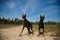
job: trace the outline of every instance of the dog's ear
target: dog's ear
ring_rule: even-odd
[[[42,16],[45,17],[45,15]]]
[[[26,18],[26,13],[24,14],[25,16]]]
[[[41,18],[41,15],[40,16]]]
[[[22,17],[24,15],[22,12]]]
[[[22,13],[22,16],[26,16],[26,13]]]
[[[22,12],[22,19],[24,15]]]
[[[44,14],[43,17],[43,21],[45,17],[45,16]]]
[[[26,13],[22,13],[22,18],[25,19],[26,19]]]

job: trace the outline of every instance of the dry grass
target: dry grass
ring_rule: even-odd
[[[0,29],[4,29],[13,27],[17,27],[21,25],[5,25],[1,24],[0,27]]]
[[[23,34],[22,35],[24,36],[20,37],[18,36],[20,31],[21,31],[22,27],[22,25],[0,25],[0,35],[1,33],[0,39],[3,40],[3,39],[6,40],[4,39],[8,40],[6,39],[11,40],[18,40],[19,37],[19,40],[21,39],[22,40],[27,39],[25,38],[33,40],[34,38],[35,40],[35,38],[39,40],[44,38],[41,38],[41,35],[40,37],[36,37],[37,32],[38,28],[38,25],[33,25],[33,30],[34,28],[35,35],[30,38],[29,36],[27,37],[26,37],[27,34],[25,32],[28,30],[24,30]],[[46,40],[49,40],[50,37],[50,39],[59,40],[60,38],[60,27],[57,25],[44,25],[45,29],[44,28],[45,32],[46,38],[49,38]],[[26,34],[25,36],[24,34],[25,34]],[[5,39],[5,37],[6,37],[6,38]]]
[[[51,32],[50,36],[53,36],[60,37],[60,25],[44,25],[45,34],[46,33],[47,33]],[[38,29],[38,25],[33,25],[34,29],[34,31],[37,31]]]

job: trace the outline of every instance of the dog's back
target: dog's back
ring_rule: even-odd
[[[24,26],[28,28],[28,27],[32,26],[30,22],[26,19],[23,23]]]

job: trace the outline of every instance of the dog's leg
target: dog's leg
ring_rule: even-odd
[[[43,28],[43,36],[44,34],[44,26]]]
[[[44,34],[44,22],[42,26],[43,32],[43,36]]]
[[[36,36],[40,36],[40,21],[38,24],[38,35]]]
[[[24,29],[25,27],[24,25],[22,30],[22,31],[21,31],[19,36],[21,36]]]
[[[27,27],[28,33],[29,36],[31,33],[30,29],[28,28]]]
[[[30,28],[32,32],[33,36],[34,35],[33,26],[31,24]]]
[[[38,36],[40,36],[40,26],[38,29]]]

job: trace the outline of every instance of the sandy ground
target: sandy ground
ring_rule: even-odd
[[[13,27],[4,29],[0,29],[0,40],[60,40],[60,38],[56,37],[52,36],[54,37],[51,37],[50,34],[53,34],[51,32],[45,33],[45,36],[41,35],[38,37],[37,34],[39,33],[35,32],[34,33],[36,34],[32,35],[32,33],[29,37],[28,35],[27,32],[28,34],[26,27],[24,30],[21,37],[19,37],[19,35],[21,31],[22,26],[18,26],[20,27]],[[55,32],[54,35],[56,35]]]

